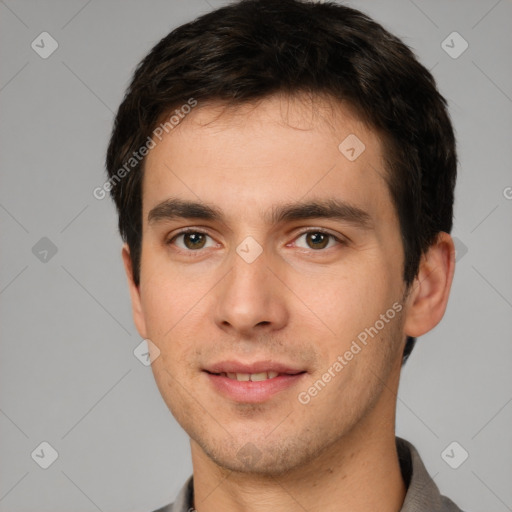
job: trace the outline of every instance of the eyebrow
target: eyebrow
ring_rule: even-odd
[[[340,220],[354,225],[364,229],[372,229],[373,223],[370,214],[364,210],[339,199],[329,198],[328,199],[303,202],[288,203],[272,206],[264,219],[268,224],[276,224],[298,220],[303,220],[313,218],[320,218]],[[167,220],[171,220],[183,218],[210,221],[215,221],[226,223],[223,211],[216,206],[205,203],[174,198],[170,198],[153,207],[148,214],[148,223],[152,224]]]

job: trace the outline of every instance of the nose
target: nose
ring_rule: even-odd
[[[268,255],[263,251],[255,260],[249,263],[236,253],[233,254],[233,263],[231,269],[216,289],[216,295],[215,322],[220,328],[234,336],[248,339],[266,332],[272,332],[283,328],[289,320],[289,310],[286,302],[287,290],[283,278],[276,269],[274,265],[271,269]]]

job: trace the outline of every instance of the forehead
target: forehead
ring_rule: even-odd
[[[302,96],[289,97],[280,95],[241,105],[227,107],[221,103],[199,104],[174,128],[164,135],[146,157],[143,193],[143,208],[145,220],[150,209],[170,196],[217,204],[228,213],[243,205],[248,216],[257,216],[268,209],[268,204],[288,203],[313,197],[332,196],[363,206],[377,214],[379,209],[389,210],[391,202],[384,177],[385,171],[382,145],[377,133],[360,120],[349,106],[318,97]]]

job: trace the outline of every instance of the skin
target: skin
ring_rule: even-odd
[[[256,104],[225,110],[219,105],[198,106],[147,155],[143,185],[143,230],[140,285],[133,283],[129,247],[123,246],[123,257],[130,287],[135,325],[143,338],[150,339],[161,352],[151,366],[164,401],[191,439],[194,480],[194,506],[199,512],[281,510],[335,511],[400,510],[406,492],[397,458],[394,433],[396,400],[405,336],[420,336],[435,327],[445,312],[454,270],[454,247],[451,237],[443,232],[423,257],[416,280],[408,291],[403,280],[404,257],[398,220],[386,183],[382,146],[377,133],[359,121],[346,105],[332,105],[318,98],[272,96]],[[229,358],[241,361],[276,360],[307,371],[298,385],[280,392],[261,404],[240,403],[222,396],[212,387],[204,367]],[[272,205],[333,197],[367,211],[372,222],[369,230],[340,219],[311,218],[269,225],[264,218]],[[365,328],[372,326],[396,302],[403,308],[307,405],[296,398],[319,379]],[[170,197],[205,202],[219,207],[225,216],[223,222],[179,218],[148,223],[149,210]],[[350,134],[355,134],[367,147],[355,161],[349,161],[337,147]],[[237,254],[236,247],[250,235],[264,250],[251,264]],[[184,236],[173,238],[186,226],[207,234],[199,250]],[[327,237],[326,247],[303,232],[322,228],[345,243]],[[239,457],[242,447],[253,457]]]

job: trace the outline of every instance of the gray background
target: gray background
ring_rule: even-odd
[[[192,470],[187,437],[175,422],[161,398],[150,371],[132,353],[141,341],[133,326],[113,207],[109,199],[95,200],[91,191],[104,183],[103,160],[114,114],[136,64],[159,39],[173,28],[224,3],[216,0],[172,1],[35,1],[5,0],[0,2],[1,52],[0,104],[1,158],[0,217],[2,229],[0,289],[1,313],[0,430],[0,511],[148,511],[171,501]],[[398,403],[397,433],[415,443],[440,488],[467,511],[512,511],[512,371],[512,289],[511,266],[512,176],[510,172],[512,123],[511,0],[375,1],[353,2],[403,39],[434,74],[449,104],[459,141],[460,162],[453,235],[457,236],[458,262],[448,310],[441,324],[421,339],[403,373]],[[55,448],[59,458],[44,470],[30,456],[43,440]],[[470,44],[459,58],[452,58],[440,44],[455,30]],[[30,45],[46,30],[60,46],[45,60]],[[440,454],[454,440],[470,455],[456,470]],[[463,453],[457,445],[449,462],[460,462]],[[461,49],[461,39],[447,40],[453,52]]]

